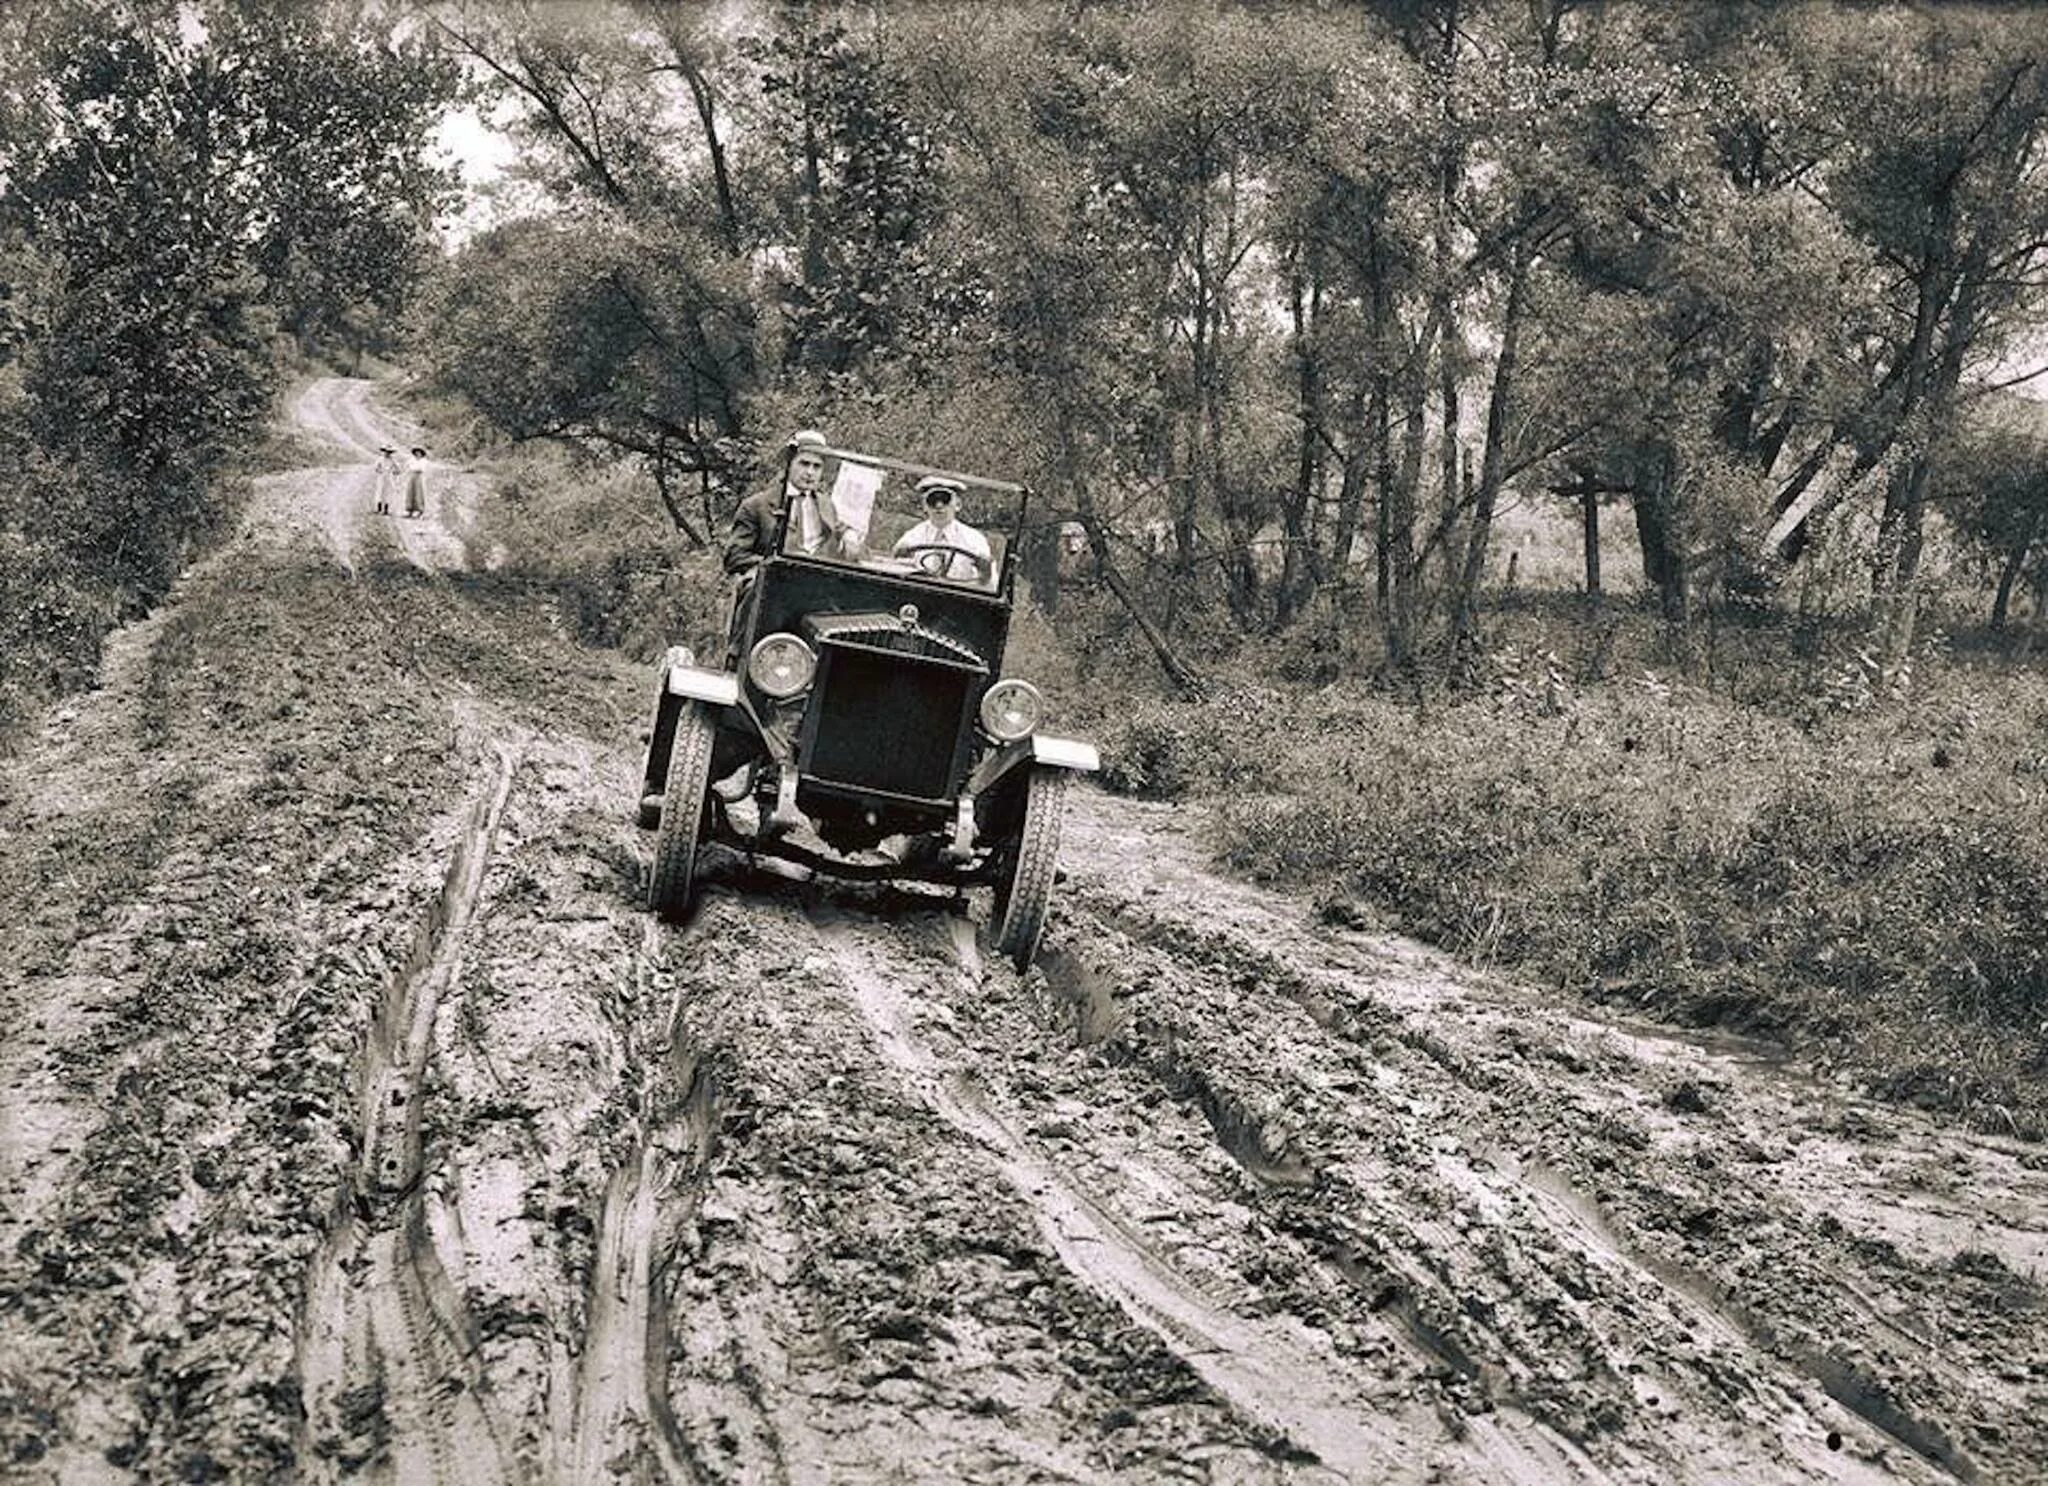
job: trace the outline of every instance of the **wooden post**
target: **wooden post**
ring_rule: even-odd
[[[1599,599],[1602,594],[1599,506],[1599,493],[1595,482],[1587,480],[1581,488],[1585,590],[1589,597]]]

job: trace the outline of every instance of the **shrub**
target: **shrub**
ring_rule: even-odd
[[[10,732],[51,698],[89,684],[98,664],[101,639],[118,619],[118,596],[103,586],[91,584],[52,551],[32,545],[19,531],[0,528],[0,736]]]
[[[551,448],[530,446],[501,451],[489,460],[500,498],[486,506],[486,538],[504,546],[503,574],[543,586],[554,595],[566,629],[584,643],[618,648],[649,659],[671,643],[688,643],[703,651],[721,645],[727,588],[714,551],[688,551],[687,539],[670,523],[648,481],[628,467],[599,465]]]
[[[1286,733],[1285,705],[1278,694],[1246,690],[1198,703],[1142,698],[1113,713],[1101,732],[1102,782],[1114,791],[1152,799],[1175,799],[1200,791],[1264,789],[1273,784],[1272,747],[1275,736]]]

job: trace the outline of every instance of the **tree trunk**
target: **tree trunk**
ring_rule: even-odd
[[[741,246],[739,219],[732,187],[724,142],[718,133],[714,100],[702,69],[680,44],[671,44],[677,64],[690,90],[703,132],[712,171],[721,240],[729,253],[738,257]]]
[[[1448,547],[1463,511],[1460,470],[1463,451],[1461,445],[1461,404],[1459,370],[1452,348],[1460,341],[1452,321],[1449,294],[1443,294],[1433,315],[1439,326],[1440,467],[1441,519]]]
[[[1363,475],[1365,453],[1369,450],[1376,488],[1375,535],[1375,592],[1382,623],[1392,626],[1396,594],[1405,587],[1406,571],[1402,561],[1404,546],[1412,559],[1413,491],[1397,492],[1390,427],[1393,387],[1390,350],[1395,326],[1391,290],[1384,271],[1380,236],[1376,227],[1371,230],[1370,269],[1370,342],[1372,361],[1369,396],[1355,391],[1352,403],[1355,440],[1345,473],[1347,496],[1354,495],[1354,472]],[[1358,511],[1355,502],[1340,508],[1338,570],[1348,571],[1351,544],[1356,536]],[[1366,412],[1363,427],[1356,417],[1361,397],[1366,397]]]
[[[1045,521],[1029,526],[1023,535],[1022,570],[1033,601],[1047,617],[1054,616],[1058,611],[1061,593],[1061,560],[1064,544],[1060,521]]]
[[[1427,413],[1427,380],[1422,368],[1424,348],[1418,347],[1403,382],[1403,444],[1399,466],[1393,473],[1390,490],[1386,497],[1390,587],[1386,618],[1388,662],[1397,668],[1411,667],[1420,648],[1419,620],[1422,610],[1421,575],[1414,544],[1414,525],[1425,453]]]
[[[1904,672],[1915,636],[1918,613],[1917,570],[1924,543],[1924,519],[1929,460],[1925,452],[1917,452],[1887,484],[1886,501],[1877,539],[1878,571],[1873,604],[1873,636],[1880,661],[1880,680],[1887,684]]]
[[[1377,433],[1361,392],[1353,391],[1345,415],[1351,442],[1340,469],[1336,519],[1331,544],[1329,563],[1340,584],[1348,583],[1352,549],[1362,522],[1368,463],[1383,439],[1383,424]]]
[[[1879,526],[1873,576],[1872,637],[1880,662],[1880,684],[1889,684],[1910,652],[1917,607],[1912,594],[1921,547],[1929,456],[1924,433],[1886,483],[1884,507]],[[1914,330],[1905,352],[1906,361],[1897,427],[1912,428],[1924,409],[1943,402],[1943,375],[1936,365],[1936,337],[1956,285],[1956,272],[1949,260],[1949,237],[1954,218],[1954,196],[1944,192],[1934,205],[1932,242],[1918,273]]]
[[[1273,619],[1276,631],[1288,625],[1321,584],[1322,578],[1313,543],[1310,511],[1321,490],[1324,468],[1324,430],[1320,353],[1313,336],[1313,324],[1321,303],[1321,286],[1317,255],[1309,252],[1306,264],[1298,257],[1289,276],[1289,311],[1296,359],[1299,430],[1295,480],[1283,513],[1285,548]]]
[[[827,368],[837,369],[843,348],[828,343],[821,359],[810,343],[810,324],[817,306],[828,292],[829,264],[820,208],[823,185],[823,146],[818,134],[814,76],[809,53],[809,36],[798,38],[806,51],[798,73],[797,102],[802,111],[802,194],[799,204],[799,236],[801,248],[800,314],[796,333],[789,336],[784,357],[785,368],[801,365],[809,358],[820,359]]]
[[[1454,286],[1460,278],[1456,237],[1459,193],[1465,179],[1464,146],[1456,110],[1460,45],[1459,0],[1443,0],[1438,13],[1442,25],[1439,86],[1440,132],[1434,230],[1434,282],[1430,303],[1429,324],[1438,360],[1442,427],[1440,516],[1435,538],[1443,541],[1444,592],[1458,603],[1450,552],[1462,503],[1459,397],[1464,341],[1458,322]],[[1407,616],[1408,644],[1419,647],[1426,622],[1419,605]],[[1418,354],[1418,381],[1421,361],[1428,347]]]
[[[1174,492],[1173,527],[1174,551],[1171,577],[1168,588],[1166,622],[1168,629],[1175,627],[1185,590],[1192,585],[1196,558],[1197,534],[1197,476],[1193,468],[1192,451],[1182,449],[1179,429],[1167,439],[1170,452],[1167,473],[1167,486]]]
[[[1101,576],[1152,649],[1170,683],[1184,696],[1197,700],[1207,695],[1206,683],[1200,674],[1179,657],[1161,629],[1146,615],[1116,566],[1111,547],[1094,507],[1092,497],[1084,487],[1077,487],[1077,513],[1086,533]]]
[[[2007,553],[2000,572],[1990,622],[1993,631],[2003,633],[2008,627],[2011,595],[2031,551],[2040,522],[2040,512],[2036,511],[2030,515],[2026,529],[2015,546]]]
[[[1654,460],[1646,475],[1633,482],[1633,505],[1645,577],[1657,592],[1663,617],[1683,631],[1690,623],[1689,576],[1681,514],[1678,507],[1676,456],[1668,447]]]
[[[657,492],[675,528],[686,536],[694,547],[701,550],[709,546],[708,540],[691,523],[671,489],[668,459],[658,452],[652,461]]]
[[[1504,479],[1508,419],[1515,394],[1520,331],[1524,311],[1527,274],[1524,253],[1517,251],[1511,274],[1487,415],[1486,440],[1466,551],[1454,609],[1453,643],[1460,646],[1472,640],[1476,623],[1476,608],[1495,508]]]

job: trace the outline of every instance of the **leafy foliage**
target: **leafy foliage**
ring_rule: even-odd
[[[9,594],[10,646],[0,658],[0,718],[89,671],[106,625],[160,595],[187,554],[230,514],[219,473],[265,412],[275,384],[274,336],[283,324],[312,335],[396,309],[418,268],[419,225],[431,210],[435,176],[422,164],[424,123],[454,78],[415,49],[398,48],[361,7],[115,5],[105,0],[50,0],[0,13],[0,454],[0,582]]]
[[[1103,758],[1102,782],[1109,788],[1141,798],[1177,799],[1225,791],[1260,791],[1273,785],[1280,771],[1272,742],[1303,718],[1304,706],[1277,693],[1245,689],[1200,704],[1147,699],[1118,711],[1105,722],[1100,733]]]
[[[1404,0],[1325,15],[1308,7],[758,4],[719,28],[695,13],[622,2],[578,9],[472,7],[447,29],[520,108],[531,173],[573,220],[546,239],[591,293],[551,293],[547,254],[480,241],[425,324],[445,386],[476,389],[515,438],[543,431],[633,454],[662,488],[696,475],[729,503],[789,424],[850,424],[912,385],[974,412],[998,406],[996,461],[1048,495],[1033,585],[1057,609],[1054,521],[1083,527],[1092,571],[1179,689],[1200,689],[1189,635],[1340,622],[1377,637],[1388,671],[1411,680],[1472,677],[1480,593],[1499,579],[1501,513],[1561,495],[1581,511],[1620,506],[1682,653],[1721,610],[1768,601],[1822,540],[1860,544],[1880,669],[1895,673],[1911,648],[1940,440],[2041,307],[2042,20],[2023,12],[1799,7],[1594,7],[1563,0]],[[625,282],[672,344],[657,356],[594,287]],[[594,346],[600,329],[624,339],[616,362]]]
[[[597,227],[542,220],[514,222],[481,238],[435,283],[423,310],[435,332],[425,351],[427,368],[443,388],[460,393],[507,435],[520,440],[542,437],[582,440],[692,471],[725,471],[733,464],[729,441],[739,429],[745,381],[735,372],[754,356],[755,328],[742,271],[701,237],[616,223]]]
[[[206,19],[211,49],[233,58],[239,91],[250,101],[246,161],[257,164],[253,265],[282,324],[304,340],[362,343],[384,339],[406,308],[411,290],[438,250],[431,227],[435,213],[452,200],[452,183],[444,170],[428,162],[423,146],[459,85],[454,67],[424,43],[366,23],[359,8],[310,5],[245,5],[216,0]]]

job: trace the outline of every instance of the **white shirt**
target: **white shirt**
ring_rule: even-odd
[[[824,544],[828,534],[816,502],[828,498],[815,491],[802,491],[793,486],[786,486],[785,499],[792,504],[797,520],[797,544],[806,555],[815,555]]]
[[[958,519],[951,519],[942,527],[927,519],[913,526],[897,539],[893,550],[900,553],[909,547],[943,543],[973,553],[988,562],[993,558],[986,536]],[[977,569],[975,564],[964,555],[946,554],[944,571],[939,575],[955,581],[979,580],[988,569]]]

